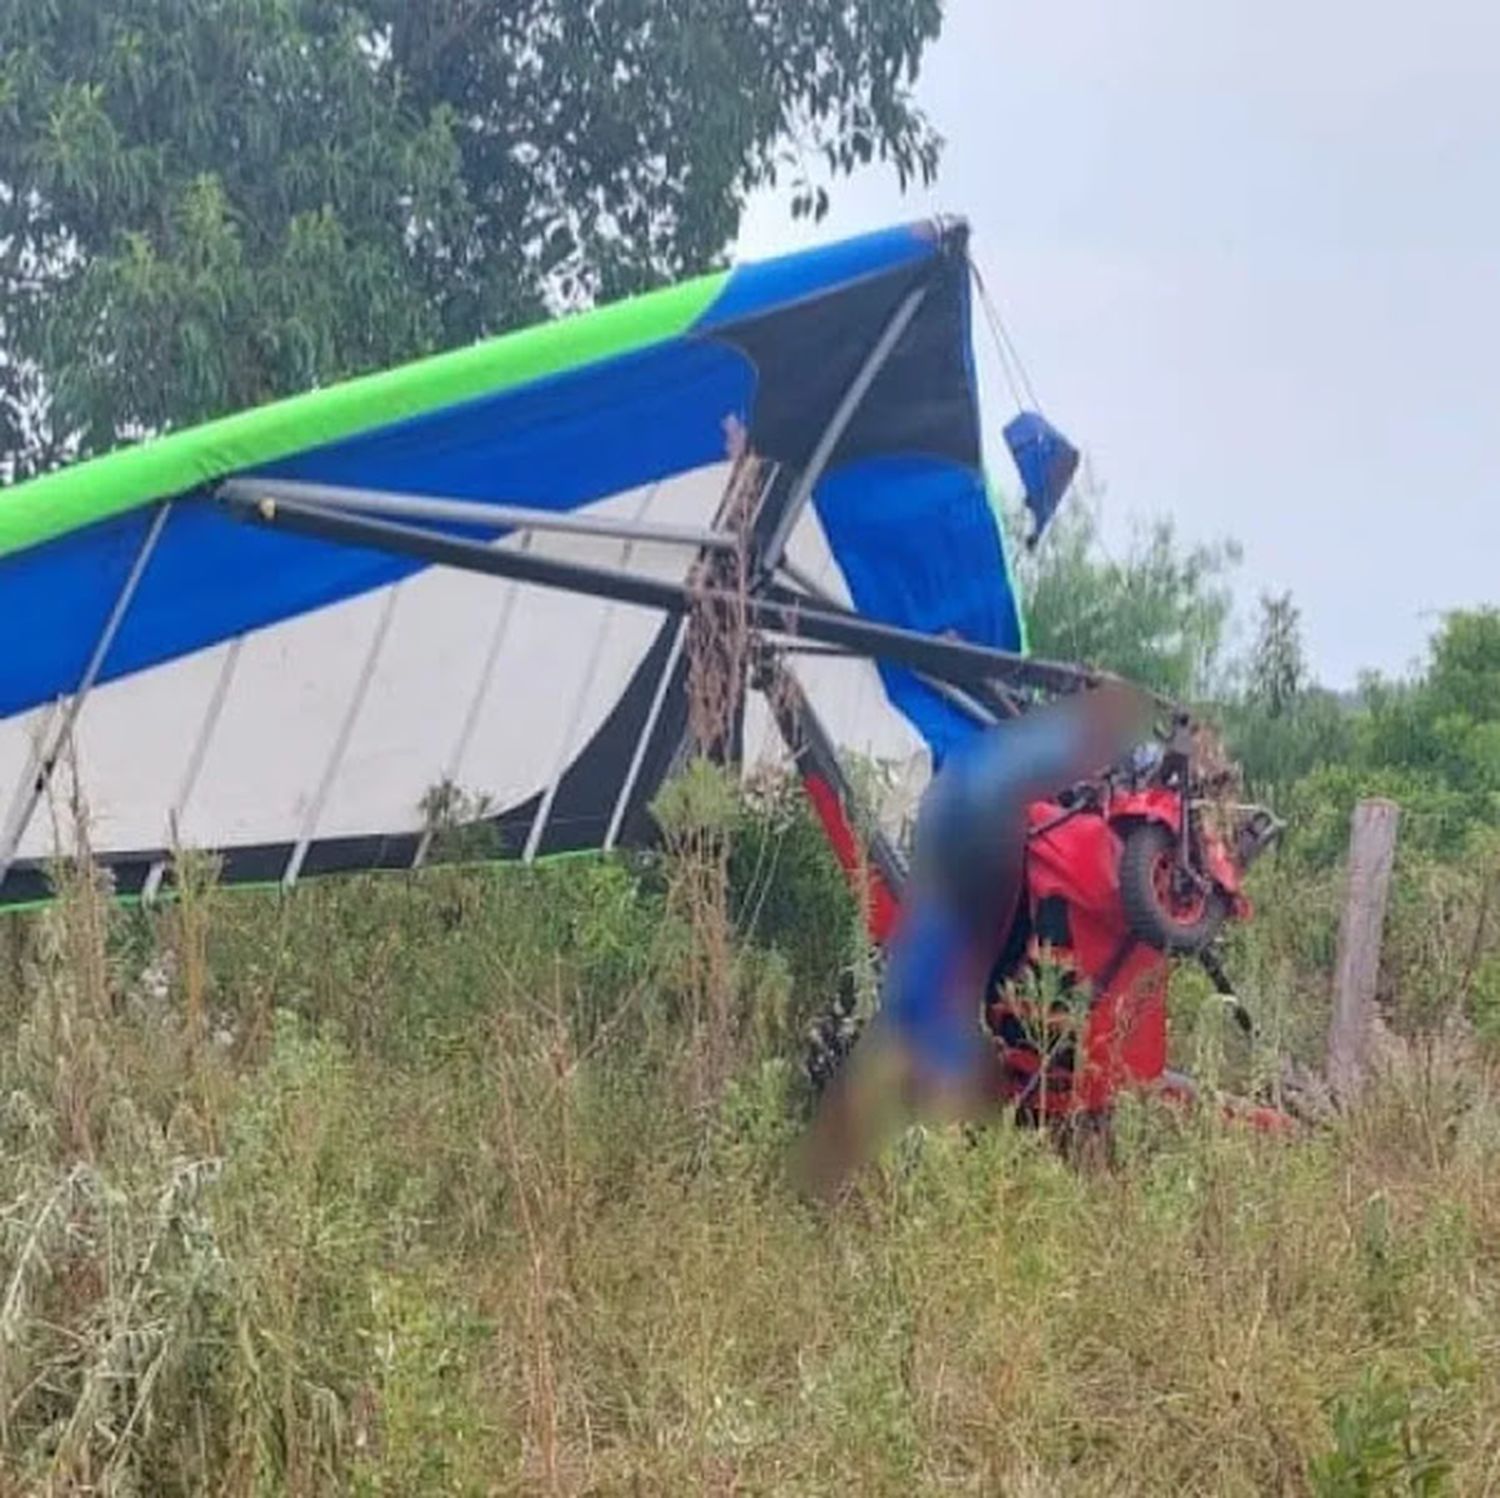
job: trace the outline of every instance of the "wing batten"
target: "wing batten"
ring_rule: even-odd
[[[401,598],[403,584],[398,583],[388,590],[368,652],[362,664],[344,717],[316,789],[310,801],[302,830],[281,880],[283,887],[290,888],[296,883],[352,739],[367,698]]]
[[[445,762],[445,769],[438,786],[442,793],[459,788],[467,756],[493,685],[501,655],[507,641],[521,590],[520,583],[513,581],[504,585],[504,595],[488,650],[468,709],[452,752]],[[429,814],[429,824],[423,831],[413,857],[412,868],[420,868],[426,861],[434,840],[435,831]],[[522,537],[522,550],[529,550],[531,543],[531,534]]]
[[[174,842],[188,810],[231,688],[243,649],[245,636],[237,636],[229,645],[180,784],[168,810],[168,833]],[[168,859],[157,859],[149,868],[142,891],[143,897],[149,901],[157,894],[170,867]]]

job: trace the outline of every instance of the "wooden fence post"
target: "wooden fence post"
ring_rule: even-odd
[[[1370,1061],[1377,1028],[1376,993],[1384,925],[1401,808],[1389,800],[1366,800],[1357,805],[1352,820],[1346,896],[1340,931],[1332,1016],[1328,1040],[1327,1075],[1334,1094],[1341,1101],[1348,1101],[1359,1089]]]

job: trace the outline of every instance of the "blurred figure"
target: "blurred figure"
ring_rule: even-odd
[[[1109,683],[1092,692],[1032,711],[988,730],[947,760],[926,790],[918,816],[911,876],[903,898],[902,919],[891,941],[879,1011],[823,1100],[800,1158],[803,1185],[815,1195],[829,1199],[904,1126],[916,1121],[949,1122],[979,1117],[988,1110],[997,1058],[981,1026],[986,986],[1004,947],[1024,892],[1027,809],[1116,762],[1140,743],[1150,729],[1150,704],[1145,695],[1122,683]]]

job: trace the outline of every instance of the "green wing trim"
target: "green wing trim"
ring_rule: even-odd
[[[153,502],[188,493],[219,478],[429,413],[661,343],[688,332],[722,292],[731,272],[702,277],[580,315],[526,329],[196,426],[67,467],[0,491],[0,558]]]

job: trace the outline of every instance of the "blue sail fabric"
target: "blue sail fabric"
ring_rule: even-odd
[[[1079,465],[1080,455],[1067,438],[1040,414],[1028,411],[1021,413],[1006,426],[1004,435],[1023,482],[1025,504],[1033,516],[1032,545],[1040,539],[1069,490]]]
[[[862,614],[913,629],[1015,652],[1022,650],[1020,621],[1008,573],[1002,538],[981,473],[952,463],[917,455],[900,455],[847,466],[825,480],[817,493],[818,514],[848,583],[854,604]],[[879,669],[889,698],[919,731],[938,764],[975,734],[974,721],[908,670],[883,664]]]

